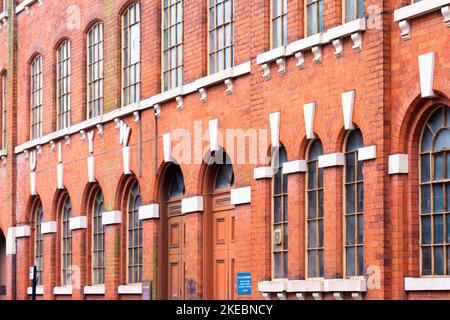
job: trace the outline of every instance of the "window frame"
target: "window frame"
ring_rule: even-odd
[[[286,23],[286,30],[284,30],[283,18],[289,19],[288,18],[288,5],[287,0],[279,0],[281,3],[282,7],[283,7],[281,11],[285,11],[279,15],[280,16],[274,17],[274,9],[273,2],[278,0],[271,0],[270,1],[270,45],[271,49],[275,49],[279,47],[286,46],[287,46],[288,42],[288,20]],[[276,47],[275,48],[274,41],[274,22],[277,18],[281,20],[280,39],[280,45]],[[286,7],[284,7],[284,2],[286,1]],[[284,44],[284,37],[286,37],[286,41]]]
[[[37,286],[43,286],[43,273],[44,257],[43,250],[44,252],[43,244],[43,240],[44,242],[42,231],[43,215],[42,204],[39,200],[34,211],[34,264],[36,267],[36,272]]]
[[[141,5],[139,1],[129,4],[128,7],[121,13],[121,71],[120,69],[121,77],[121,103],[122,107],[139,102],[141,99],[142,94],[141,90],[142,72],[141,66],[142,60],[142,16]],[[131,46],[131,30],[134,25],[139,25],[139,60],[137,63],[131,64],[131,50],[128,50]],[[139,19],[132,24],[128,21],[127,26],[125,23],[125,16],[130,14],[135,9],[137,5],[139,15]],[[134,68],[134,83],[130,81],[131,68]],[[134,95],[134,99],[132,102],[130,92],[131,88],[135,89]],[[125,72],[128,72],[128,82],[125,86]],[[125,47],[125,35],[127,32],[127,42]],[[137,82],[136,80],[136,73],[140,74]],[[127,57],[125,54],[125,49],[127,52]],[[125,92],[127,89],[127,99]],[[126,64],[126,60],[129,62]]]
[[[104,210],[104,199],[102,191],[99,187],[94,194],[93,201],[91,209],[91,224],[92,222],[91,237],[92,244],[91,251],[91,281],[93,285],[101,285],[105,283],[105,228],[102,224],[102,214],[105,210],[101,211],[102,206]],[[95,259],[96,255],[102,255],[102,264],[96,264]],[[96,237],[101,237],[101,247],[96,248]],[[99,230],[95,227],[98,227],[102,230]],[[99,196],[101,200],[99,202]],[[99,271],[99,274],[95,273]]]
[[[33,59],[30,65],[30,136],[31,140],[36,139],[42,136],[43,132],[43,95],[43,60],[41,55],[36,55]],[[40,103],[36,103],[35,95],[40,95]],[[38,114],[37,118],[40,118],[34,122],[33,119],[36,118],[32,115],[35,113]],[[39,87],[35,87],[34,84],[38,81],[40,85]]]
[[[103,114],[104,90],[104,23],[101,21],[96,21],[90,28],[86,35],[86,103],[86,119],[91,119],[99,116]],[[98,66],[98,78],[94,79],[94,74],[96,66]],[[92,43],[91,40],[91,33],[98,33],[98,42],[95,42],[95,35],[92,35]],[[95,54],[93,54],[93,50],[99,50],[97,60],[95,60]],[[95,95],[95,87],[98,83],[99,87],[98,96]],[[90,87],[92,84],[92,100],[90,93]],[[98,102],[97,109],[95,107],[96,102]]]
[[[319,4],[322,3],[322,9],[323,7],[323,0],[305,0],[304,3],[304,29],[305,37],[309,37],[314,35],[316,34],[323,33],[324,29],[324,17],[322,13],[322,30],[319,30],[319,17],[320,19],[319,12]],[[316,23],[315,30],[317,30],[315,33],[309,34],[308,31],[309,30],[308,7],[314,3],[317,5],[316,14]],[[313,2],[308,4],[308,1],[312,1]]]
[[[1,142],[1,149],[6,151],[7,145],[7,98],[8,84],[7,71],[3,71],[1,74],[1,95],[0,99],[1,105],[1,127],[2,125],[1,134],[2,135]]]
[[[71,126],[71,41],[68,39],[64,39],[58,47],[56,51],[56,112],[57,130],[68,128]],[[61,87],[60,82],[65,82],[66,87],[66,91],[60,93]],[[65,63],[67,63],[65,70],[67,72],[61,75],[60,68]],[[67,51],[67,55],[60,57],[61,50]],[[62,103],[63,98],[65,102]]]
[[[161,43],[161,86],[162,92],[168,91],[174,89],[183,85],[184,81],[184,22],[185,0],[162,0],[162,6]],[[177,26],[181,24],[181,43],[176,42],[172,47],[170,44],[171,37],[170,30],[172,26],[175,30],[175,36],[177,39],[178,33]],[[176,21],[173,25],[170,16],[170,8],[175,7],[176,13],[175,16]],[[180,2],[181,4],[181,21],[177,21],[178,15],[178,10],[176,8]],[[171,72],[175,70],[176,83],[175,86],[171,86],[172,81]],[[175,49],[175,63],[172,64],[170,51]],[[165,49],[165,32],[168,32],[167,42],[168,40],[167,49]],[[168,55],[168,60],[170,67],[166,66],[165,57],[166,51]],[[178,50],[180,49],[182,58],[181,59],[181,64],[178,64],[179,59]],[[167,17],[169,17],[169,21],[166,29],[166,9],[168,12]],[[166,88],[165,75],[168,74],[167,90]],[[178,70],[181,70],[181,78],[178,77]],[[165,1],[169,2],[167,8],[164,3]]]
[[[342,22],[343,24],[348,23],[355,20],[362,18],[362,17],[358,17],[359,5],[359,0],[342,0]],[[354,3],[355,10],[353,14],[354,14],[354,18],[348,21],[347,21],[346,17],[347,13],[346,7],[347,1],[353,1]],[[364,0],[363,0],[362,7],[363,5],[363,18],[364,16],[364,8],[365,10],[364,4]]]
[[[234,13],[235,0],[209,0],[207,2],[207,71],[208,75],[214,74],[221,71],[234,67],[235,63],[235,56],[234,52],[235,42],[235,28],[234,24],[235,20],[235,11]],[[211,9],[214,8],[214,18],[218,17],[217,16],[217,9],[218,1],[223,5],[227,1],[231,1],[231,18],[230,22],[226,23],[225,20],[225,9],[223,9],[223,19],[222,24],[218,25],[214,22],[214,26],[211,30]],[[215,41],[217,44],[218,38],[218,31],[219,27],[223,33],[222,37],[223,43],[223,48],[219,49],[216,44],[214,48],[214,52],[211,51],[211,33],[213,32],[215,36]],[[223,52],[223,68],[219,70],[219,63],[215,57],[214,72],[211,68],[211,56],[213,55],[216,57],[219,52]],[[231,30],[230,33],[231,38],[229,46],[226,46],[226,42],[225,37],[226,33],[225,29],[227,25],[230,25]],[[230,48],[230,66],[225,68],[226,64],[226,50]],[[215,1],[213,6],[210,5],[210,1]]]
[[[140,220],[138,216],[138,226],[133,225],[133,229],[130,229],[130,214],[134,215],[139,215],[139,207],[136,207],[139,197],[142,202],[142,195],[140,187],[138,181],[134,180],[131,184],[127,195],[126,208],[126,244],[126,282],[129,284],[135,284],[142,283],[143,269],[143,237],[142,239],[143,225],[142,220]],[[138,259],[137,263],[131,263],[130,258],[130,250],[135,250],[136,248],[138,251]],[[133,247],[131,247],[130,235],[130,231],[138,233],[138,244],[133,243]],[[134,268],[137,268],[138,276],[135,280],[133,276],[130,279],[130,269],[132,269],[134,275]],[[133,209],[133,213],[130,212],[130,203],[133,199],[134,204]],[[137,191],[136,197],[132,199],[134,193],[135,187]]]
[[[60,241],[61,253],[60,257],[61,261],[61,266],[60,270],[61,276],[61,286],[72,286],[72,270],[71,270],[73,261],[72,250],[73,250],[72,241],[72,232],[70,229],[70,219],[72,216],[72,207],[69,195],[65,195],[61,204],[60,221],[60,226],[61,230]],[[67,244],[67,250],[64,250],[65,244]],[[64,258],[68,258],[65,260]],[[70,263],[68,262],[70,259]],[[67,261],[67,263],[64,262]]]

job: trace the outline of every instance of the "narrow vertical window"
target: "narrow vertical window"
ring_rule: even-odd
[[[324,219],[323,200],[323,169],[319,168],[318,161],[319,156],[323,154],[323,149],[320,140],[315,140],[310,147],[307,163],[307,170],[308,174],[307,179],[307,253],[308,277],[312,278],[319,277],[323,277],[324,267],[323,263],[324,259],[323,254],[324,245],[323,236],[323,225]]]
[[[347,139],[345,151],[345,208],[344,212],[345,220],[345,264],[346,276],[350,277],[355,276],[364,276],[364,265],[363,261],[364,257],[364,215],[364,185],[363,162],[358,160],[358,149],[364,147],[361,131],[358,129],[351,132]]]
[[[63,203],[61,217],[61,277],[62,275],[61,284],[64,286],[72,284],[72,246],[72,236],[69,224],[70,224],[70,219],[72,216],[72,209],[70,200],[67,195]]]
[[[87,60],[88,66],[88,93],[87,91],[88,99],[88,119],[100,116],[103,112],[103,23],[97,23],[89,30],[87,41],[88,48],[87,52],[88,56]]]
[[[421,274],[426,276],[431,275],[450,275],[450,263],[450,151],[450,107],[444,106],[436,110],[431,116],[425,125],[422,133],[420,145],[420,199],[421,203],[420,210],[420,222],[421,228],[420,241],[421,253]]]
[[[42,205],[40,201],[36,208],[35,215],[35,265],[37,269],[37,285],[43,285],[43,239],[42,232],[41,228],[43,220],[43,214]]]
[[[128,283],[140,283],[142,278],[142,221],[139,219],[138,214],[139,208],[142,204],[139,185],[136,181],[131,188],[128,199],[127,215],[128,239],[127,237],[128,247]]]
[[[364,0],[344,0],[345,2],[344,10],[345,18],[345,22],[349,22],[356,19],[362,18],[364,15]]]
[[[169,90],[181,86],[183,82],[183,0],[164,0],[163,31],[163,72],[164,90]]]
[[[31,65],[31,139],[35,139],[41,137],[42,133],[42,108],[43,102],[42,100],[43,96],[42,57],[40,56],[36,56],[33,61]]]
[[[317,33],[323,32],[323,0],[306,0],[306,13],[307,17],[306,22],[307,20],[307,36],[313,35]]]
[[[274,168],[275,174],[273,180],[273,213],[272,217],[273,231],[273,276],[275,279],[284,278],[288,278],[288,175],[283,175],[283,165],[287,160],[287,156],[285,148],[282,146],[275,153],[272,166]]]
[[[287,0],[271,0],[271,8],[272,16],[271,14],[272,26],[272,47],[275,48],[287,45]]]
[[[234,7],[233,0],[209,0],[209,71],[211,74],[231,67],[234,65]]]
[[[98,190],[95,197],[92,210],[92,241],[93,245],[92,252],[92,284],[104,284],[105,259],[105,247],[104,249],[105,242],[105,238],[104,227],[102,224],[102,214],[105,210],[103,196],[101,190]]]
[[[7,146],[7,92],[7,74],[5,71],[2,75],[1,80],[1,89],[2,87],[1,94],[1,99],[2,121],[2,138],[1,143],[3,151]]]
[[[69,40],[67,40],[62,43],[58,49],[57,54],[57,122],[57,126],[58,130],[66,128],[70,126],[70,88],[70,76],[71,72],[70,57],[71,46]]]
[[[140,53],[141,41],[140,30],[141,26],[140,24],[141,18],[140,7],[140,3],[134,3],[123,13],[122,20],[122,55],[123,63],[122,86],[122,97],[123,105],[127,105],[135,103],[140,100],[141,70],[140,59]]]

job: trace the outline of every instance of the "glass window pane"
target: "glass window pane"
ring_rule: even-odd
[[[319,250],[319,254],[318,252],[319,258],[319,277],[323,277],[324,273],[324,261],[323,250]]]
[[[346,216],[346,245],[354,245],[355,243],[355,216],[353,215],[349,215],[351,216]]]
[[[422,216],[421,219],[421,225],[422,231],[421,235],[422,239],[422,244],[431,244],[431,217],[429,216]]]
[[[431,212],[431,198],[430,185],[425,185],[421,187],[421,207],[422,213],[427,213]]]
[[[446,217],[446,242],[449,243],[450,243],[450,215],[449,213]]]
[[[318,192],[319,200],[318,198],[319,204],[318,203],[319,208],[319,217],[323,217],[324,212],[323,203],[324,201],[323,196],[323,192],[322,190]]]
[[[323,0],[319,0],[319,8],[318,6],[319,11],[318,16],[319,16],[318,25],[318,32],[322,32],[323,30]]]
[[[434,176],[435,180],[442,180],[444,176],[444,156],[443,154],[439,154],[434,156]]]
[[[355,249],[354,247],[350,247],[346,249],[346,264],[347,276],[353,276],[357,275],[355,273],[356,268],[355,267]]]
[[[425,275],[431,275],[431,248],[429,247],[425,247],[423,248],[422,249],[422,274]]]
[[[351,154],[346,154],[345,159],[346,157],[346,165],[345,169],[346,175],[346,183],[355,181],[355,161],[356,153],[349,153]]]
[[[308,248],[316,248],[317,244],[316,242],[317,234],[316,225],[316,221],[309,221],[308,224]]]
[[[443,185],[441,184],[437,184],[433,186],[433,196],[434,212],[442,212],[444,208],[444,202],[443,189]]]
[[[354,20],[354,15],[355,9],[354,4],[355,6],[355,0],[346,0],[345,7],[346,18],[346,22],[348,22]]]
[[[437,244],[442,244],[444,240],[444,226],[443,215],[436,215],[433,217],[434,225],[434,230],[433,228],[434,234],[434,243]]]
[[[308,164],[308,189],[311,189],[316,188],[316,162],[312,162]]]
[[[450,149],[450,131],[448,130],[442,130],[444,131],[440,131],[436,139],[434,147],[434,151],[437,151],[446,150]]]
[[[423,133],[422,138],[421,148],[421,152],[427,152],[431,150],[431,146],[433,138],[433,134],[432,134],[430,129],[426,126]]]
[[[437,275],[443,275],[444,273],[444,251],[443,247],[434,247],[434,273]]]
[[[318,180],[317,182],[318,188],[322,188],[323,186],[323,168],[319,168],[318,171]]]
[[[283,217],[284,221],[288,221],[288,198],[289,197],[285,196],[283,198],[284,205],[283,203]]]
[[[354,213],[355,211],[355,185],[353,184],[346,186],[346,212],[349,213]]]
[[[358,254],[358,275],[364,275],[364,247],[361,246],[357,248]]]
[[[273,254],[274,258],[274,274],[275,278],[281,278],[281,253],[275,253]]]
[[[430,118],[428,122],[431,127],[435,133],[441,128],[442,128],[444,124],[443,121],[443,109],[441,108],[433,114]]]
[[[363,183],[359,183],[357,186],[358,195],[358,199],[357,206],[358,204],[357,211],[358,212],[363,212],[364,210],[364,185]]]
[[[429,182],[430,180],[430,155],[428,154],[421,156],[421,182]]]
[[[277,223],[281,222],[282,220],[282,214],[281,201],[281,197],[274,197],[274,222]]]
[[[307,28],[308,32],[308,35],[312,35],[316,33],[316,26],[317,22],[316,15],[316,4],[314,3],[307,7],[307,11],[308,19],[307,17],[308,24]]]
[[[308,276],[311,277],[316,277],[316,252],[314,251],[308,251]]]
[[[323,245],[323,219],[319,220],[318,221],[318,225],[319,231],[318,229],[319,234],[318,241],[319,239],[318,247],[323,247],[324,243]]]
[[[357,228],[358,234],[357,239],[357,243],[359,244],[363,244],[364,242],[364,216],[362,215],[358,215],[357,220],[358,225]]]
[[[277,172],[274,177],[274,194],[276,194],[276,195],[281,193],[281,179],[282,173],[281,175],[281,170],[277,170]]]
[[[312,192],[308,192],[308,218],[315,218],[316,216],[316,192],[314,191],[310,191]]]

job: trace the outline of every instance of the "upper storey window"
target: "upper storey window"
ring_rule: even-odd
[[[1,99],[2,121],[2,134],[1,147],[2,149],[6,149],[7,120],[7,74],[8,73],[4,72],[1,76]]]
[[[313,35],[317,33],[323,32],[323,0],[306,0],[306,12],[307,18],[306,16],[307,26],[307,36]]]
[[[209,73],[214,73],[228,68],[234,66],[234,7],[233,0],[209,0],[209,61]]]
[[[271,0],[271,19],[272,41],[272,47],[275,48],[287,45],[287,0]]]
[[[62,43],[58,49],[57,54],[57,121],[57,126],[58,130],[66,128],[70,126],[70,75],[71,71],[70,60],[70,55],[71,45],[69,40],[67,40]]]
[[[164,0],[163,29],[163,72],[164,90],[172,89],[182,85],[183,79],[183,0]]]
[[[36,56],[31,65],[31,92],[30,90],[31,98],[31,139],[36,139],[42,135],[42,115],[43,93],[42,60],[42,56]]]
[[[141,79],[140,48],[141,38],[140,34],[141,22],[140,3],[134,3],[127,8],[122,17],[122,66],[123,70],[122,79],[122,97],[123,105],[133,104],[140,100]]]
[[[345,0],[344,13],[345,18],[345,22],[349,22],[356,19],[362,18],[364,15],[364,0]]]
[[[88,107],[88,118],[96,117],[102,114],[103,110],[103,23],[97,23],[89,31],[87,42],[88,48],[87,52],[88,56]]]

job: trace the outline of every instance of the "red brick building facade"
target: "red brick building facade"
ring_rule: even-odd
[[[29,267],[37,266],[37,299],[139,299],[150,290],[152,299],[443,299],[450,298],[450,194],[448,187],[450,107],[450,0],[273,0],[140,0],[81,1],[5,0],[0,1],[1,150],[0,172],[0,299],[30,299]],[[242,292],[242,281],[251,274],[251,292]]]

